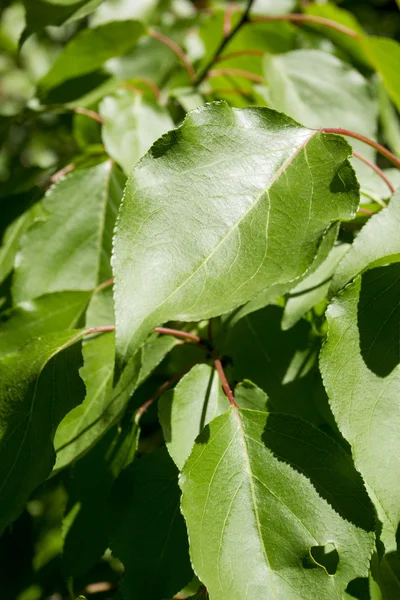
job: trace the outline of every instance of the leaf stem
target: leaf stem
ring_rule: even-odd
[[[55,173],[50,177],[49,182],[50,184],[54,184],[56,182],[62,177],[73,171],[75,168],[75,164],[71,163],[70,163]]]
[[[214,358],[214,364],[215,366],[221,381],[222,387],[231,405],[237,408],[239,408],[235,401],[233,393],[230,387],[225,374],[220,358]]]
[[[265,52],[255,49],[249,49],[245,50],[241,50],[233,51],[218,57],[214,62],[219,63],[229,59],[232,58],[243,56],[260,56],[260,57],[264,56]]]
[[[92,110],[84,108],[85,107],[77,107],[73,109],[73,112],[86,116],[100,123],[104,123],[104,120],[99,114]]]
[[[357,133],[346,129],[340,128],[322,128],[319,130],[325,133],[329,133],[341,135],[359,140],[372,147],[379,153],[393,163],[396,167],[400,169],[400,159],[396,157],[393,153],[377,142],[373,140],[362,134]]]
[[[395,188],[388,178],[380,168],[374,163],[369,159],[363,155],[353,150],[353,156],[362,161],[378,174],[381,178],[386,184],[390,190],[392,194],[397,190]],[[386,203],[382,202],[384,207],[386,207]]]
[[[228,35],[224,35],[224,36],[216,50],[214,54],[206,65],[203,69],[198,75],[194,83],[195,87],[198,87],[206,78],[208,73],[219,57],[222,53],[225,48],[240,30],[244,24],[250,22],[249,16],[254,0],[248,0],[247,6],[242,15],[236,26],[231,29]],[[226,30],[226,27],[224,27],[224,34]]]
[[[179,330],[163,327],[156,327],[153,331],[160,334],[171,335],[176,337],[190,340],[196,343],[201,344],[205,342],[197,335],[181,330]]]
[[[148,32],[149,36],[159,41],[168,47],[176,54],[183,64],[192,82],[196,80],[195,73],[193,66],[188,59],[185,53],[179,45],[173,40],[159,32],[153,29],[149,29]]]
[[[211,78],[223,75],[230,75],[235,76],[242,77],[255,82],[260,83],[264,83],[263,77],[245,70],[234,68],[223,68],[219,69],[211,70],[206,74],[206,79],[211,79]]]
[[[296,23],[316,24],[328,27],[337,31],[354,39],[358,39],[359,34],[355,31],[341,24],[326,18],[315,15],[296,13],[291,14],[272,16],[253,17],[250,22],[253,23],[271,22],[280,21],[288,21]]]

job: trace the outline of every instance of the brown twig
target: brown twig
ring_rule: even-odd
[[[87,109],[83,107],[77,107],[72,110],[76,113],[83,115],[88,117],[100,123],[104,123],[104,119],[97,113],[94,111]]]
[[[180,338],[187,339],[194,342],[198,344],[201,344],[205,342],[197,335],[182,330],[178,330],[164,327],[156,327],[153,331],[160,334],[171,335]]]
[[[225,374],[220,358],[214,358],[214,364],[215,366],[221,381],[222,387],[231,405],[237,408],[238,407],[235,401],[233,393],[230,387]]]
[[[263,77],[260,76],[245,70],[233,68],[223,68],[221,69],[210,70],[207,75],[206,79],[210,79],[219,76],[224,75],[228,75],[242,77],[255,82],[259,83],[263,83],[264,81]]]
[[[148,32],[149,36],[159,41],[172,50],[179,58],[183,64],[191,80],[191,81],[195,81],[195,74],[193,66],[188,59],[185,53],[179,45],[173,40],[159,32],[153,29],[149,29]]]
[[[353,30],[341,24],[326,18],[318,16],[298,13],[293,13],[291,14],[272,16],[265,16],[255,17],[250,20],[251,23],[273,22],[280,21],[287,21],[296,23],[315,24],[325,26],[335,30],[354,39],[358,39],[359,34]]]
[[[373,140],[362,134],[357,133],[346,129],[340,128],[322,128],[319,130],[325,133],[329,133],[341,135],[359,140],[372,147],[379,153],[386,158],[391,162],[398,168],[400,168],[400,159],[396,157],[393,153],[377,142]]]
[[[239,8],[240,10],[240,6],[236,3],[229,3],[226,8],[224,15],[223,28],[223,33],[224,37],[228,37],[230,33],[232,28],[231,22],[233,13]]]
[[[364,208],[359,208],[357,212],[361,214],[365,214],[371,216],[375,214],[374,212],[368,209]]]
[[[245,24],[249,22],[249,15],[252,7],[254,3],[254,0],[248,0],[247,5],[241,17],[235,27],[232,28],[229,34],[224,36],[216,50],[214,54],[204,68],[200,72],[197,77],[194,83],[196,87],[200,85],[206,78],[208,73],[219,57],[222,53],[225,48],[229,43]]]
[[[220,63],[231,58],[234,58],[242,56],[260,56],[260,57],[264,56],[265,52],[255,49],[248,49],[246,50],[241,50],[233,51],[218,57],[215,61],[215,63]]]
[[[353,156],[362,161],[378,174],[381,178],[386,184],[392,193],[395,193],[396,189],[381,169],[374,163],[369,159],[363,155],[353,150]],[[387,205],[384,203],[382,204],[385,206]]]
[[[49,182],[50,184],[54,184],[56,182],[61,178],[69,173],[75,169],[75,164],[72,163],[67,165],[55,173],[50,177]]]

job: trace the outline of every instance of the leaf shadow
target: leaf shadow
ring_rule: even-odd
[[[305,476],[312,484],[321,497],[327,501],[331,506],[342,518],[367,531],[372,531],[375,527],[375,513],[371,502],[365,489],[361,476],[356,470],[350,457],[338,443],[319,429],[308,423],[293,416],[271,413],[268,417],[262,436],[262,441],[278,460],[288,464],[295,470]]]
[[[387,377],[396,368],[400,361],[400,263],[394,263],[389,265],[368,270],[362,275],[357,317],[359,333],[361,354],[368,369],[380,377]]]

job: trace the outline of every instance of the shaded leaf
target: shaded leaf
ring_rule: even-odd
[[[305,129],[281,114],[264,108],[233,110],[224,103],[214,103],[191,112],[181,127],[162,137],[134,169],[129,179],[116,230],[113,257],[113,268],[116,280],[115,291],[118,359],[121,366],[144,340],[153,327],[173,319],[188,321],[215,316],[231,310],[251,299],[271,285],[287,282],[303,274],[312,262],[324,233],[333,220],[351,218],[357,205],[358,185],[347,159],[349,147],[342,138]]]
[[[350,249],[341,262],[334,276],[330,286],[330,294],[334,295],[350,281],[369,267],[398,261],[400,256],[400,240],[398,234],[400,223],[400,195],[398,192],[392,199],[389,206],[370,218],[354,241]]]
[[[400,86],[398,78],[398,66],[400,59],[400,45],[397,41],[383,37],[371,36],[364,36],[360,38],[360,44],[366,55],[375,69],[381,76],[386,89],[398,110],[400,110]]]
[[[49,25],[60,25],[67,21],[70,21],[81,18],[88,14],[98,6],[104,0],[74,0],[68,1],[58,0],[23,0],[26,11],[26,19],[27,23],[23,38],[24,40],[32,33],[40,30]]]
[[[345,520],[320,496],[306,475],[297,471],[275,454],[274,443],[270,444],[270,434],[275,442],[275,433],[269,430],[269,416],[265,413],[231,408],[228,413],[216,418],[197,440],[193,451],[184,468],[180,482],[183,493],[182,510],[186,520],[194,569],[214,600],[242,600],[246,597],[262,598],[272,596],[288,599],[318,597],[335,600],[342,595],[349,581],[355,577],[368,575],[368,565],[373,543],[373,536]],[[339,566],[332,576],[311,557],[311,549],[332,544],[339,557]],[[304,443],[305,430],[297,439],[296,464],[304,464],[314,453]],[[331,441],[324,436],[326,456],[332,453]],[[285,417],[272,416],[272,420],[281,419],[285,427]],[[337,458],[332,456],[329,462],[335,464]],[[347,485],[346,476],[341,484]],[[307,436],[309,442],[314,438]]]
[[[170,597],[179,591],[192,577],[185,524],[179,510],[180,494],[177,482],[178,471],[164,447],[136,461],[122,473],[115,486],[111,502],[111,509],[114,521],[114,526],[111,538],[111,547],[114,554],[124,563],[125,572],[121,585],[122,597],[127,600],[139,597],[143,600],[157,600]]]
[[[84,386],[78,374],[78,370],[81,364],[81,352],[79,344],[72,344],[77,338],[77,332],[64,331],[42,337],[25,346],[24,351],[8,355],[0,360],[0,395],[1,403],[0,426],[0,529],[3,530],[5,526],[18,516],[32,491],[43,482],[50,472],[55,459],[53,440],[56,427],[66,413],[84,399]]]
[[[362,475],[383,525],[382,537],[387,553],[395,548],[395,535],[400,518],[400,489],[397,483],[400,477],[400,463],[397,448],[397,432],[400,425],[399,394],[399,366],[390,365],[393,370],[385,377],[382,369],[386,370],[388,365],[386,361],[394,352],[395,362],[399,362],[398,349],[399,314],[398,307],[400,272],[399,263],[390,266],[373,269],[360,276],[333,301],[327,312],[329,327],[328,337],[321,354],[320,367],[332,410],[341,433],[351,445],[355,465]],[[385,303],[385,313],[373,309],[373,323],[371,323],[372,302]],[[394,338],[397,342],[394,348],[389,347]]]

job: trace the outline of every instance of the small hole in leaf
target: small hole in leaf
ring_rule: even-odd
[[[339,555],[333,543],[329,543],[324,546],[314,546],[310,548],[310,554],[303,561],[303,567],[308,569],[313,568],[323,568],[329,575],[333,575],[336,573],[339,561]]]

